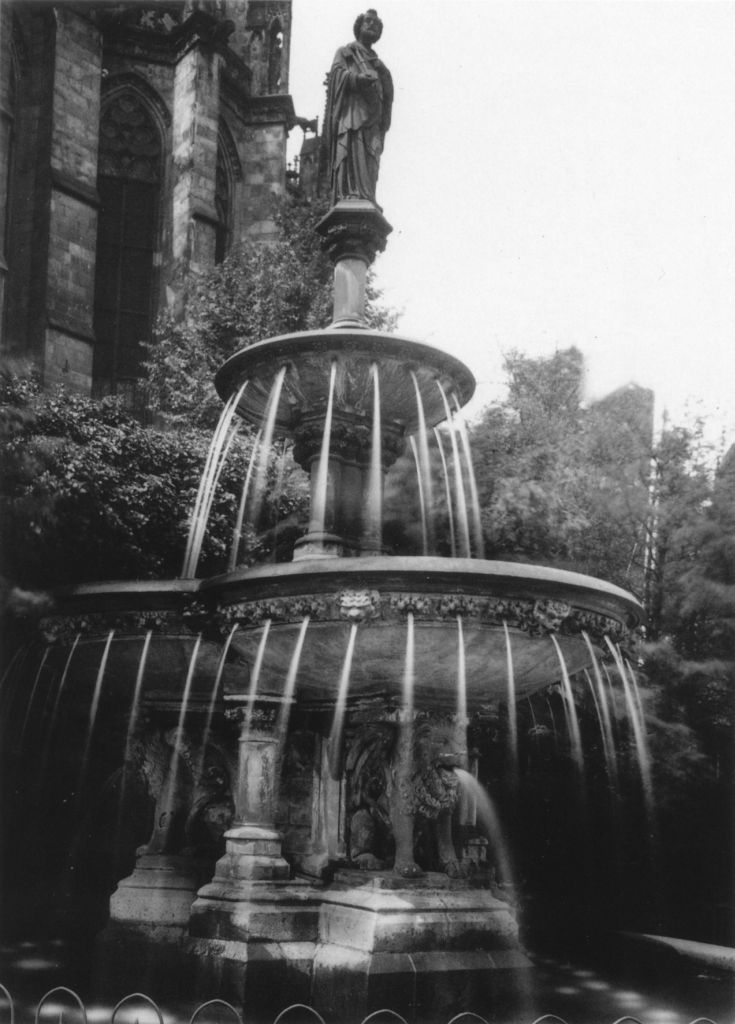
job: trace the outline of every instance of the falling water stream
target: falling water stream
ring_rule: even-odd
[[[260,641],[252,669],[245,709],[245,719],[243,733],[243,742],[247,743],[252,727],[253,712],[258,691],[261,673],[272,620],[267,618],[264,623]]]
[[[514,667],[510,634],[505,620],[503,626],[506,648],[507,696],[508,730],[508,756],[511,779],[515,785],[518,779],[519,769],[518,740],[518,726]]]
[[[128,773],[132,757],[132,748],[138,722],[143,684],[152,636],[152,632],[150,629],[145,635],[138,665],[128,722],[123,760],[117,818],[116,834],[119,838],[122,834],[127,792]],[[116,842],[115,847],[119,855],[120,843]]]
[[[0,678],[0,715],[10,710],[21,688],[23,677],[22,669],[24,664],[32,655],[32,646],[28,643],[15,652]]]
[[[218,662],[216,671],[213,681],[208,704],[202,738],[200,760],[200,768],[204,761],[211,731],[213,718],[218,698],[220,695],[219,691],[229,651],[234,637],[239,628],[239,623],[235,622],[231,628],[224,643]]]
[[[479,496],[470,448],[469,434],[459,400],[454,394],[454,402],[456,409],[454,417],[454,422],[459,433],[463,451],[470,493],[475,553],[475,557],[484,558],[484,541],[482,527]]]
[[[175,730],[167,780],[168,787],[163,811],[166,828],[170,827],[179,781],[179,774],[186,716],[188,712],[192,686],[202,638],[200,633],[196,639],[192,649],[181,701],[181,705]]]
[[[353,622],[350,627],[349,638],[339,680],[332,725],[328,743],[330,776],[338,779],[341,760],[341,752],[344,717],[351,670],[358,628],[357,623]]]
[[[454,470],[455,489],[461,541],[461,554],[466,557],[471,556],[468,514],[462,469],[450,405],[445,391],[440,381],[436,382],[441,394],[446,414],[446,418],[449,430]]]
[[[276,418],[279,406],[280,398],[287,367],[283,365],[276,375],[269,397],[262,430],[262,436],[258,449],[250,512],[248,520],[251,528],[256,528],[265,497],[266,479],[269,455],[273,440]]]
[[[337,370],[337,363],[335,359],[331,362],[328,399],[324,423],[322,441],[313,496],[311,519],[311,528],[320,533],[324,532],[325,528],[329,474],[329,458],[335,386]]]
[[[570,749],[573,762],[577,771],[579,780],[584,781],[584,755],[578,716],[567,666],[563,654],[556,637],[552,634],[551,639],[556,651],[561,671],[561,689],[570,743]]]
[[[284,690],[275,730],[277,740],[276,777],[274,792],[278,793],[283,764],[288,727],[303,646],[311,617],[306,616],[302,621],[290,661],[284,686]]]
[[[409,441],[416,468],[422,537],[422,554],[426,556],[429,552],[429,546],[427,520],[426,501],[424,491],[424,479],[422,471],[421,462],[416,442],[415,437],[411,436]]]
[[[44,731],[41,736],[38,774],[38,778],[42,781],[45,777],[51,752],[51,748],[62,695],[65,688],[70,666],[80,640],[80,634],[76,634],[69,651],[57,686],[53,707]],[[19,764],[22,759],[19,755]],[[22,742],[20,752],[22,755]]]
[[[246,381],[228,400],[221,415],[211,443],[192,513],[181,575],[185,578],[195,577],[203,540],[216,486],[224,466],[229,449],[239,429],[239,422],[233,426],[232,422],[241,398],[245,392],[248,382]]]
[[[588,676],[591,691],[596,697],[595,701],[599,718],[604,755],[609,779],[614,792],[617,792],[617,785],[618,773],[608,695],[604,685],[597,655],[587,634],[583,632],[583,637],[590,655],[594,681]]]
[[[78,809],[81,804],[92,742],[108,658],[115,631],[111,629],[107,637],[96,675],[95,683],[89,713],[87,732],[80,764],[80,769],[76,792]]]
[[[46,647],[45,651],[35,675],[34,681],[32,685],[20,734],[20,746],[22,748],[39,684],[44,666],[48,657],[49,647]]]
[[[546,702],[549,713],[555,748],[558,750],[559,738],[556,719],[551,702],[547,697]]]
[[[371,376],[373,384],[373,409],[371,435],[370,462],[368,480],[367,503],[364,545],[366,549],[380,552],[382,547],[382,439],[379,368],[374,362],[371,366]]]
[[[449,474],[447,462],[440,431],[436,426],[434,432],[442,466],[442,471],[444,480],[449,532],[450,538],[450,552],[452,557],[456,557],[457,551],[453,504]]]
[[[455,768],[455,772],[463,789],[476,807],[477,819],[492,847],[499,882],[512,890],[514,883],[514,874],[508,846],[495,805],[486,790],[474,776],[465,769]]]
[[[464,632],[462,616],[457,614],[457,637],[458,647],[457,670],[457,711],[458,727],[464,734],[467,724],[467,691],[466,668],[466,656],[464,640]]]
[[[633,734],[645,805],[649,824],[653,825],[654,815],[654,800],[651,763],[640,700],[636,696],[635,689],[637,685],[632,669],[625,663],[618,647],[606,637],[606,643],[612,655],[622,683],[625,702]]]
[[[424,554],[434,550],[434,535],[433,518],[434,503],[431,473],[431,467],[424,407],[418,380],[415,372],[411,369],[410,374],[414,385],[419,429],[417,435],[411,437],[411,442],[417,463],[422,510],[422,521],[424,533]]]
[[[233,571],[236,567],[242,535],[245,512],[252,478],[260,451],[262,431],[258,430],[254,439],[242,488],[241,493],[230,552],[228,567],[229,571]]]

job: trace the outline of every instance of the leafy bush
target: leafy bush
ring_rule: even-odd
[[[197,429],[166,431],[144,428],[113,399],[96,401],[63,392],[45,393],[34,380],[6,373],[0,384],[0,471],[4,484],[0,507],[0,528],[3,538],[2,573],[18,587],[35,588],[114,578],[137,579],[175,576],[181,571],[189,519],[209,445],[210,431]],[[251,438],[246,432],[233,444],[217,491],[202,554],[202,572],[215,572],[225,568],[245,466],[251,450]],[[267,500],[256,528],[265,531],[282,515],[300,513],[305,497],[302,475],[290,463],[281,492]]]

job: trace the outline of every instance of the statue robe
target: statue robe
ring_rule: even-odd
[[[343,199],[366,199],[374,203],[380,158],[383,148],[384,136],[390,125],[393,96],[393,85],[389,71],[373,51],[356,41],[339,49],[335,56],[328,83],[326,129],[328,134],[333,202]],[[357,77],[360,73],[368,75],[373,79],[373,85],[365,87],[358,85]]]

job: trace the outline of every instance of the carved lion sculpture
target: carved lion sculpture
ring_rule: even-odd
[[[216,856],[225,831],[231,822],[233,811],[228,768],[222,755],[213,747],[208,747],[203,756],[199,746],[187,735],[177,736],[177,730],[171,729],[164,733],[152,732],[140,737],[138,742],[137,761],[151,798],[155,804],[153,830],[149,841],[138,849],[137,854],[206,854]]]
[[[419,834],[427,824],[432,828],[438,867],[453,878],[465,874],[452,840],[452,817],[459,800],[459,783],[453,768],[465,766],[467,756],[464,743],[459,739],[456,725],[452,722],[434,720],[412,724],[411,751],[406,749],[406,731],[382,732],[378,743],[374,735],[368,742],[372,755],[363,757],[362,772],[368,782],[355,787],[363,793],[351,820],[352,828],[350,854],[353,862],[368,870],[375,870],[387,865],[372,847],[382,825],[389,824],[395,850],[393,868],[396,873],[408,878],[421,876],[424,872],[416,860],[416,847]],[[379,764],[383,782],[382,793],[376,791],[376,769]]]

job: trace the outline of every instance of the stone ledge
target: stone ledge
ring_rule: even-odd
[[[53,188],[95,209],[100,207],[100,198],[96,189],[91,186],[72,177],[60,170],[52,167],[51,172],[51,180]]]

